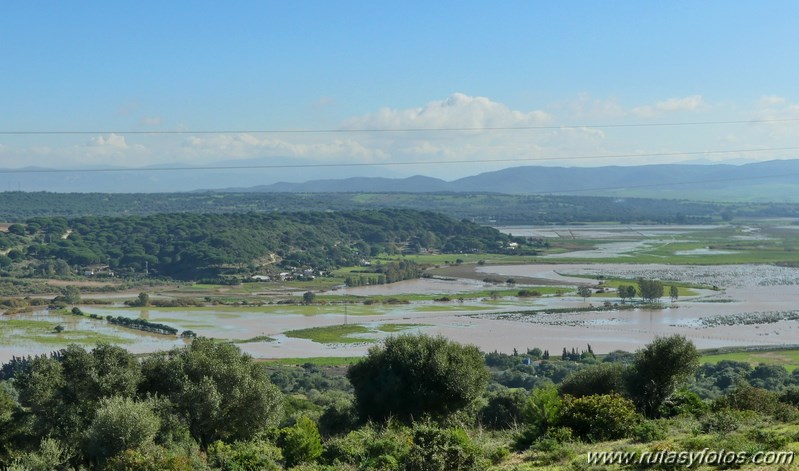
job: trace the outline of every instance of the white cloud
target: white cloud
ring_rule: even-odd
[[[667,113],[690,111],[698,110],[706,106],[706,105],[701,95],[691,95],[691,96],[680,98],[672,98],[657,102],[653,105],[646,105],[637,107],[632,109],[633,114],[640,117],[655,117]]]
[[[129,145],[124,135],[112,134],[91,137],[85,144],[74,147],[72,152],[78,162],[83,164],[90,163],[111,163],[121,165],[129,165],[135,161],[142,165],[142,159],[147,157],[148,150],[145,146],[138,144]]]
[[[111,133],[107,136],[102,136],[91,137],[87,145],[88,147],[106,149],[127,149],[129,147],[124,136]]]
[[[383,108],[377,112],[349,119],[344,125],[344,129],[425,129],[515,127],[537,125],[550,122],[552,118],[548,113],[538,110],[527,112],[512,110],[505,105],[491,100],[485,97],[473,97],[457,92],[444,100],[432,101],[421,107],[404,109]]]
[[[299,157],[311,159],[346,158],[356,158],[363,160],[383,159],[388,156],[379,149],[370,149],[355,139],[335,138],[331,140],[318,140],[314,142],[307,139],[300,142],[291,142],[287,140],[271,138],[263,138],[250,134],[242,133],[233,135],[189,136],[183,142],[183,147],[191,154],[214,158],[218,160],[231,159],[243,159],[257,157]]]

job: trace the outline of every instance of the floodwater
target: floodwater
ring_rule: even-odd
[[[553,225],[551,226],[509,226],[495,227],[500,231],[514,236],[523,237],[547,238],[584,239],[610,239],[673,236],[701,230],[707,230],[719,227],[712,225],[670,226],[632,225],[617,226],[601,225],[561,226]]]
[[[658,310],[591,310],[579,313],[531,313],[548,309],[601,306],[605,300],[619,302],[618,298],[543,297],[520,301],[445,303],[422,302],[398,305],[348,305],[346,317],[342,306],[290,306],[272,305],[255,308],[151,309],[147,310],[81,307],[88,314],[141,317],[209,337],[242,340],[264,335],[272,337],[275,341],[237,344],[242,350],[258,358],[321,356],[355,356],[365,354],[371,343],[327,345],[286,337],[283,332],[297,329],[355,323],[372,326],[383,324],[425,324],[414,331],[442,335],[460,342],[478,345],[482,350],[508,352],[536,347],[559,353],[563,348],[584,348],[589,342],[595,352],[604,353],[617,349],[634,351],[658,336],[677,334],[686,336],[700,348],[760,345],[799,345],[799,322],[778,316],[766,322],[764,314],[796,312],[799,307],[799,269],[764,265],[740,265],[718,266],[594,264],[581,263],[475,266],[476,273],[549,280],[567,287],[592,282],[573,275],[587,275],[634,279],[640,276],[667,281],[672,280],[721,287],[719,291],[704,289],[693,298],[681,298],[675,303],[664,300],[666,308]],[[0,317],[0,323],[12,319],[41,320],[62,324],[70,331],[89,331],[119,339],[123,346],[135,352],[146,352],[182,345],[183,341],[174,337],[147,334],[83,317],[42,312]],[[378,286],[350,288],[348,294],[455,293],[483,288],[483,282],[462,279],[452,280],[423,279]],[[58,345],[39,342],[23,333],[0,327],[3,337],[0,347],[0,361],[6,361],[13,355],[42,353],[58,349]],[[748,321],[727,325],[716,320],[733,315]]]
[[[470,279],[462,279],[452,280],[436,278],[420,278],[422,279],[405,280],[390,284],[355,287],[345,287],[325,294],[333,294],[363,296],[387,296],[405,294],[454,294],[480,290],[487,288],[496,288],[492,284]]]

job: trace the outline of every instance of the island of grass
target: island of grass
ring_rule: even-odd
[[[316,327],[304,329],[293,330],[285,332],[286,337],[305,339],[324,344],[335,344],[372,343],[376,342],[376,338],[363,337],[362,335],[401,332],[410,329],[427,326],[424,324],[383,324],[373,328],[357,324],[346,324],[323,327]],[[358,337],[353,337],[353,335],[361,335]]]

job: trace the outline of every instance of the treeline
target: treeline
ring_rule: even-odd
[[[113,316],[109,315],[105,317],[109,323],[128,328],[164,335],[177,335],[178,329],[164,324],[151,322],[145,319],[137,318],[130,318],[122,316]]]
[[[76,266],[103,265],[118,275],[143,274],[181,279],[212,278],[227,274],[251,273],[278,262],[284,267],[306,267],[326,271],[342,266],[359,264],[362,259],[381,253],[399,253],[411,245],[430,250],[457,253],[502,252],[514,239],[494,229],[465,221],[457,221],[436,213],[419,211],[386,209],[378,211],[212,214],[160,214],[151,216],[58,218],[33,218],[10,227],[8,233],[0,233],[0,239],[10,248],[7,264],[29,260],[52,264],[56,273],[65,272]],[[394,270],[384,273],[387,278],[397,276]],[[517,240],[525,249],[524,240]]]
[[[346,286],[350,287],[370,285],[381,285],[387,283],[419,278],[422,275],[423,267],[411,260],[401,260],[382,263],[374,266],[369,270],[363,269],[346,277],[345,282]]]
[[[781,450],[795,441],[795,425],[799,419],[799,379],[771,369],[744,367],[734,362],[699,368],[696,348],[681,336],[658,338],[635,353],[615,352],[600,360],[587,349],[578,361],[543,361],[544,350],[532,349],[523,354],[484,354],[475,348],[436,337],[405,335],[390,338],[347,369],[328,372],[308,363],[300,368],[257,363],[230,344],[197,338],[190,346],[139,358],[117,346],[101,345],[89,351],[73,345],[55,354],[16,358],[0,367],[0,467],[11,469],[202,470],[281,469],[434,471],[563,468],[585,469],[585,452],[607,439],[628,450],[664,449],[676,452],[709,449],[746,450],[750,452]],[[520,370],[537,372],[535,385],[510,389],[495,381],[504,374]],[[710,399],[689,390],[701,377],[703,382],[734,382]],[[728,468],[726,460],[715,467]]]
[[[601,221],[665,223],[700,223],[731,217],[799,217],[799,204],[785,203],[721,203],[655,199],[554,195],[510,195],[491,193],[229,193],[220,192],[127,194],[20,192],[0,192],[0,220],[20,222],[33,217],[67,217],[132,215],[141,216],[166,213],[176,213],[293,212],[313,212],[400,208],[435,211],[459,219],[464,218],[486,224],[521,225]]]

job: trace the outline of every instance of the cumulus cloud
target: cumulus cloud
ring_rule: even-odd
[[[344,129],[433,129],[466,128],[517,127],[543,124],[551,121],[552,117],[544,111],[538,110],[526,112],[511,109],[502,103],[495,102],[485,97],[474,97],[459,93],[455,93],[445,99],[430,102],[418,108],[398,109],[384,108],[374,113],[352,118],[345,123]]]
[[[92,137],[84,144],[73,148],[73,152],[77,155],[77,160],[82,163],[94,163],[99,162],[121,164],[128,164],[132,161],[146,156],[148,150],[145,146],[138,144],[129,144],[124,136],[112,133],[107,135],[101,135]]]
[[[255,157],[299,157],[311,159],[340,158],[352,157],[361,160],[368,160],[388,157],[379,149],[370,149],[360,142],[354,139],[335,138],[330,140],[305,140],[297,142],[272,138],[263,138],[246,133],[231,135],[189,136],[183,142],[183,147],[193,154],[210,157],[222,158],[243,159]]]
[[[394,161],[399,162],[480,158],[485,159],[524,155],[537,148],[536,141],[544,137],[545,133],[527,133],[516,131],[478,131],[485,128],[510,128],[539,125],[550,122],[552,117],[544,111],[518,111],[484,97],[473,97],[458,92],[445,99],[433,101],[419,107],[402,109],[385,108],[346,120],[341,126],[341,130],[415,130],[408,133],[356,132],[321,134],[274,135],[264,136],[249,134],[187,136],[183,142],[183,151],[205,159],[222,156],[233,159],[261,157],[297,157],[320,161],[344,161],[376,163]],[[440,131],[443,129],[472,129],[476,130],[455,133]]]
[[[657,102],[653,105],[648,105],[637,107],[632,110],[633,114],[640,117],[654,117],[669,113],[689,111],[694,111],[702,108],[706,105],[701,95],[691,95],[691,96],[680,98],[672,98]]]
[[[129,147],[124,136],[111,133],[107,136],[102,136],[91,137],[87,146],[92,148],[117,149],[127,149]]]

